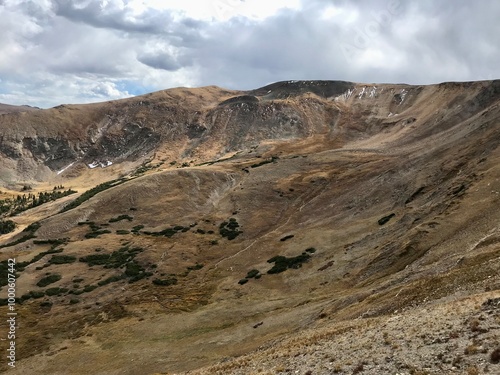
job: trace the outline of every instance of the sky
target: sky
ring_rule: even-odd
[[[500,63],[500,2],[496,0],[471,1],[467,0],[226,0],[0,0],[0,103],[37,106],[45,108],[67,103],[86,103],[118,99],[174,87],[195,87],[213,85],[231,89],[249,90],[282,80],[340,80],[369,83],[394,83],[429,84],[447,81],[464,81],[498,79]]]

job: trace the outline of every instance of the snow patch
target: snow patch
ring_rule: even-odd
[[[358,99],[361,99],[363,96],[365,92],[366,88],[367,87],[363,87],[361,92],[359,92],[361,93],[357,95]]]
[[[113,163],[111,161],[101,162],[94,161],[93,163],[87,165],[91,169],[93,169],[97,167],[105,168],[111,166]]]
[[[400,103],[398,104],[402,104],[405,99],[405,98],[407,94],[407,90],[406,89],[402,89],[400,93],[401,97]]]
[[[335,101],[339,101],[340,100],[346,101],[351,97],[355,90],[356,89],[348,89],[347,91],[338,96],[334,98]]]
[[[59,175],[65,171],[69,168],[74,165],[75,162],[74,162],[70,164],[59,171],[58,170],[57,175]]]

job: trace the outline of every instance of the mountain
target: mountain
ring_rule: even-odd
[[[62,105],[51,109],[9,113],[0,116],[0,208],[6,233],[0,236],[3,299],[7,293],[8,259],[16,258],[18,331],[14,374],[89,374],[117,374],[190,373],[194,374],[357,373],[495,373],[498,369],[500,234],[500,146],[499,126],[500,80],[416,86],[400,84],[362,84],[338,81],[285,81],[248,91],[233,91],[215,87],[171,89],[119,101],[81,105]]]
[[[0,115],[11,113],[15,113],[33,111],[39,110],[39,108],[26,105],[20,106],[16,106],[5,104],[0,103]]]

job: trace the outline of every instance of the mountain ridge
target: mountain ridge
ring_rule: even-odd
[[[213,150],[219,148],[219,155],[241,148],[244,141],[257,142],[268,139],[281,138],[303,138],[326,130],[317,127],[319,123],[333,121],[339,116],[344,104],[352,107],[355,99],[372,99],[379,96],[376,85],[370,86],[341,81],[283,81],[250,91],[230,91],[212,86],[198,89],[177,88],[116,101],[82,105],[63,105],[50,109],[28,113],[16,113],[1,117],[0,125],[0,151],[12,165],[21,155],[31,165],[15,168],[27,179],[35,179],[37,174],[46,177],[58,172],[72,163],[78,162],[86,164],[115,162],[144,159],[145,155],[151,155],[160,144],[174,149],[175,156],[183,159],[209,153],[213,157]],[[499,81],[477,83],[449,83],[425,86],[387,85],[378,89],[399,90],[400,94],[386,95],[384,106],[390,110],[384,116],[393,116],[396,111],[405,110],[422,91],[474,87],[496,92]],[[312,94],[316,99],[312,98],[294,104],[292,99]],[[383,122],[381,113],[371,113],[379,117],[378,122]],[[252,95],[256,100],[245,102]]]

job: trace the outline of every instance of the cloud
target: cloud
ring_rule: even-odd
[[[156,69],[161,69],[169,71],[175,71],[181,68],[181,66],[176,60],[176,59],[167,54],[161,53],[159,54],[144,54],[138,57],[138,61],[148,66],[152,67]]]
[[[412,3],[399,0],[311,0],[277,1],[270,5],[265,0],[215,0],[211,2],[187,2],[179,0],[41,0],[36,2],[20,0],[0,0],[0,22],[3,28],[0,38],[0,102],[49,106],[65,102],[86,102],[124,97],[175,86],[217,85],[234,89],[251,89],[279,80],[304,79],[335,79],[362,82],[401,82],[422,84],[453,80],[498,79],[497,63],[500,59],[500,25],[495,18],[500,12],[500,3],[494,0],[475,2],[460,0],[449,2],[424,0]]]
[[[117,89],[116,84],[111,82],[102,82],[97,84],[93,87],[90,90],[91,93],[98,97],[102,97],[107,98],[112,97],[119,98],[124,96],[128,96],[128,92],[121,92],[121,91]]]

